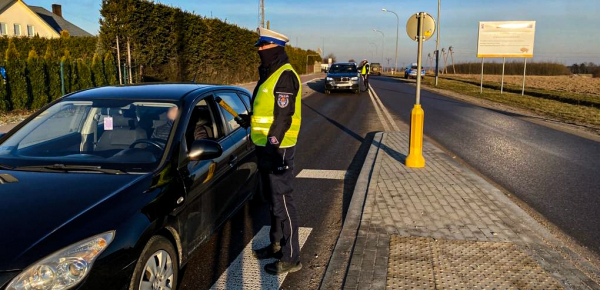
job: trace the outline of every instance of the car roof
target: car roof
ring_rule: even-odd
[[[336,62],[338,63],[333,63],[333,65],[356,65],[356,63],[352,62]]]
[[[151,84],[143,84],[119,86],[109,86],[90,89],[73,93],[64,98],[70,100],[94,98],[127,99],[161,100],[166,101],[179,101],[190,95],[190,93],[195,92],[202,93],[220,89],[230,89],[247,92],[245,89],[231,86],[184,83],[155,83]]]

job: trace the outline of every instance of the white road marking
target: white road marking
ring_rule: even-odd
[[[264,265],[275,261],[275,259],[259,260],[253,257],[252,250],[262,248],[270,244],[269,237],[270,226],[264,226],[255,236],[252,240],[229,266],[228,268],[220,277],[211,288],[211,290],[232,289],[247,289],[266,290],[271,289],[276,290],[280,288],[288,274],[284,274],[276,276],[269,274],[264,271]],[[300,248],[302,248],[311,232],[312,228],[299,227],[299,238]]]
[[[344,180],[346,175],[347,171],[343,170],[318,170],[308,169],[304,169],[295,177],[300,178],[304,178],[323,179]]]
[[[385,106],[384,106],[379,97],[373,88],[369,85],[369,90],[373,92],[372,93],[376,101],[380,104],[381,108],[385,115],[388,119],[392,126],[395,131],[400,131],[399,127],[396,124],[391,115]]]
[[[369,88],[368,92],[371,100],[376,110],[377,116],[378,114],[379,119],[383,126],[385,131],[389,132],[390,130],[390,129],[385,119],[385,118],[381,112],[381,111],[373,96],[370,89]]]
[[[320,80],[323,78],[314,78],[314,79],[307,81],[301,84],[304,85],[305,85],[316,80]]]

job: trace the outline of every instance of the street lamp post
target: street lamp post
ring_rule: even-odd
[[[383,8],[382,11],[385,12],[393,13],[396,16],[397,20],[397,30],[396,41],[395,60],[395,66],[394,75],[397,71],[398,65],[397,56],[398,58],[398,42],[399,24],[399,19],[398,15],[394,12],[386,9],[387,8]]]
[[[378,48],[377,44],[376,44],[372,42],[370,44],[375,46],[375,55],[378,55]]]
[[[384,50],[385,40],[385,36],[383,32],[379,30],[375,29],[372,30],[376,33],[378,32],[382,34],[382,51],[381,62],[383,65],[384,61]]]
[[[438,0],[437,22],[436,37],[436,62],[435,67],[436,65],[435,78],[435,86],[438,86],[439,63],[439,53],[440,33],[440,16],[441,4],[441,0]]]

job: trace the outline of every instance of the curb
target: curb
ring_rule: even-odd
[[[341,289],[343,285],[350,259],[352,255],[360,223],[367,194],[370,184],[370,180],[374,169],[374,165],[377,158],[384,132],[380,132],[376,134],[371,142],[371,146],[366,157],[357,181],[343,226],[338,238],[320,286],[319,289]]]

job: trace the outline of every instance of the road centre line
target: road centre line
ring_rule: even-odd
[[[400,131],[399,127],[396,124],[393,118],[385,106],[384,106],[379,97],[373,88],[369,84],[369,88],[372,92],[375,99],[380,105],[382,109],[382,110],[387,117],[392,126],[392,128],[396,131]]]
[[[257,249],[265,247],[270,244],[269,235],[270,226],[263,226],[261,230],[255,235],[251,241],[229,266],[225,271],[210,289],[212,290],[231,289],[255,289],[257,290],[270,289],[276,290],[280,288],[288,274],[276,275],[272,275],[265,272],[264,267],[267,264],[275,261],[275,259],[257,260],[252,253],[253,249]],[[298,231],[300,248],[302,248],[311,232],[313,228],[300,227]]]
[[[305,85],[316,80],[320,80],[323,78],[314,78],[314,79],[307,81],[301,84],[304,85]]]
[[[346,170],[322,170],[308,169],[304,169],[295,177],[300,178],[304,178],[323,179],[340,180],[344,180],[347,172]]]
[[[384,131],[390,131],[390,129],[385,119],[385,118],[381,112],[379,107],[374,98],[370,90],[368,90],[368,93],[372,102],[380,121],[382,124],[384,128]]]

